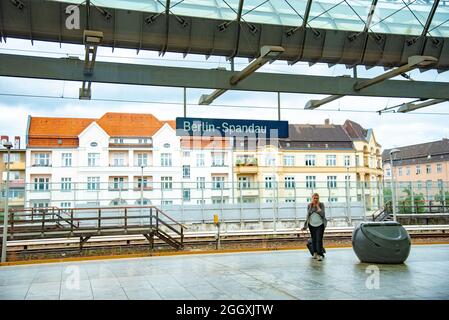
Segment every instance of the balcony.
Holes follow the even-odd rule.
[[[11,180],[9,183],[9,188],[25,188],[25,180],[23,179],[17,179],[15,180]]]
[[[239,189],[238,195],[241,196],[259,196],[259,190],[255,188],[241,188],[243,189]]]
[[[235,164],[236,168],[236,173],[239,174],[257,173],[258,171],[258,163],[257,158],[247,158],[243,159],[237,159]]]
[[[25,162],[12,162],[8,165],[10,166],[10,170],[14,171],[19,170],[25,170],[26,164],[25,166]],[[5,166],[7,165],[5,162]]]

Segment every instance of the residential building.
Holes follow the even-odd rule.
[[[390,153],[391,149],[386,149],[382,154],[385,180],[390,182],[394,173],[394,181],[397,182],[397,189],[400,196],[406,196],[408,192],[416,194],[422,194],[426,200],[435,200],[442,193],[449,192],[449,139],[444,138],[440,140],[424,143],[404,146],[395,148],[400,151],[393,154],[393,171],[390,162]]]
[[[27,205],[34,207],[89,207],[94,206],[154,204],[158,205],[195,204],[202,199],[202,203],[211,203],[214,197],[221,199],[229,198],[229,191],[225,190],[218,191],[229,178],[232,170],[230,151],[216,150],[209,148],[191,149],[187,141],[176,136],[174,121],[162,121],[150,114],[114,113],[107,113],[98,119],[30,117],[28,121],[26,174],[27,192]],[[215,183],[208,195],[202,195],[204,183]]]
[[[9,199],[8,204],[10,208],[23,208],[25,201],[25,149],[21,149],[19,136],[14,137],[13,147],[10,151],[10,159],[8,159],[8,154],[7,149],[3,147],[3,142],[10,140],[8,136],[1,136],[0,151],[0,175],[1,179],[0,184],[0,211],[4,210],[4,202],[6,193],[5,190],[7,178],[7,173],[8,161],[9,163],[10,172],[9,179]]]
[[[375,207],[382,201],[382,175],[381,146],[376,141],[372,129],[365,129],[355,122],[348,120],[342,125],[332,125],[328,120],[323,124],[289,124],[289,138],[264,144],[239,140],[234,145],[235,181],[239,182],[237,194],[238,200],[245,203],[260,201],[267,203],[280,202],[309,202],[314,191],[320,193],[322,202],[347,202],[364,201],[368,208]]]

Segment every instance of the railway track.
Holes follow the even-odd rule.
[[[58,240],[28,241],[8,244],[8,256],[19,258],[75,256],[87,256],[95,254],[137,253],[142,252],[152,252],[148,242],[144,237],[133,236],[135,237],[118,237],[111,239],[96,239],[83,245],[80,251],[79,242],[74,239],[69,240],[63,239]],[[284,248],[305,246],[306,240],[311,236],[307,233],[291,233],[278,235],[273,234],[241,235],[225,235],[220,238],[220,244],[222,249],[251,248]],[[217,242],[216,236],[211,234],[207,235],[195,236],[191,235],[184,240],[184,251],[191,251],[212,250],[216,248]],[[440,239],[449,241],[449,233],[444,230],[437,230],[414,232],[409,232],[412,240]],[[324,241],[330,243],[350,243],[353,234],[346,231],[325,234]],[[174,251],[172,247],[160,240],[156,239],[153,252],[163,252]]]

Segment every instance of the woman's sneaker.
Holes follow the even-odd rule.
[[[323,256],[319,255],[318,256],[318,261],[322,261],[323,260]]]
[[[314,253],[312,258],[315,259],[317,259],[318,256],[317,253]]]

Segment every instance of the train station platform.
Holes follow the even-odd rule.
[[[224,300],[237,299],[265,300],[318,299],[365,299],[449,299],[449,278],[446,273],[449,268],[449,245],[439,244],[433,245],[413,245],[410,255],[405,264],[399,265],[373,265],[360,263],[351,248],[329,248],[326,257],[323,261],[313,260],[307,250],[297,250],[183,255],[55,263],[9,266],[0,267],[0,300],[61,299],[135,299],[206,300],[220,299]]]

